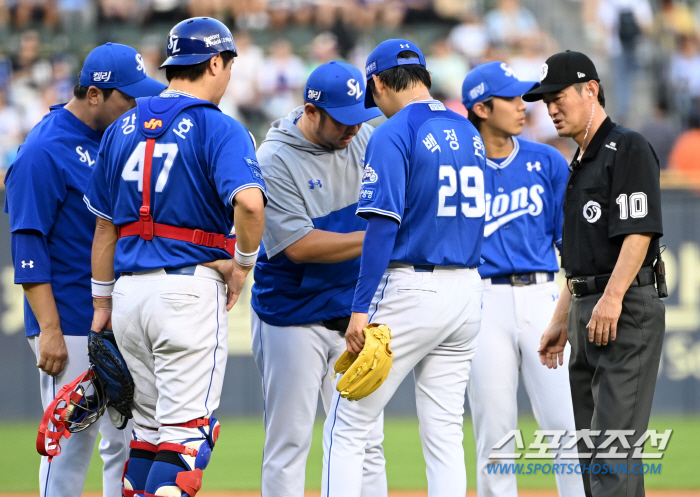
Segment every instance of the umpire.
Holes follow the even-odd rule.
[[[599,435],[591,437],[595,447],[588,447],[584,440],[579,440],[579,454],[587,496],[644,496],[643,474],[634,474],[634,465],[643,461],[631,458],[633,450],[624,447],[620,437],[632,446],[647,430],[665,330],[665,308],[660,298],[666,292],[662,279],[655,281],[655,260],[658,256],[662,225],[658,160],[651,146],[640,134],[613,123],[604,110],[605,100],[594,63],[582,53],[568,51],[551,56],[541,68],[541,86],[522,96],[525,101],[544,100],[559,135],[573,138],[579,147],[569,168],[571,172],[565,194],[562,264],[566,271],[568,290],[563,291],[550,325],[543,335],[539,350],[541,362],[551,369],[561,365],[568,329],[571,348],[569,374],[577,430],[601,430]],[[608,430],[633,430],[612,441]]]

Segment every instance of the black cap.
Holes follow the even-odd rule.
[[[548,58],[542,67],[540,76],[541,84],[539,87],[523,95],[523,100],[527,102],[533,102],[542,99],[545,93],[553,93],[558,92],[576,83],[582,83],[593,80],[599,82],[598,74],[594,65],[590,58],[584,54],[579,52],[573,52],[568,50],[565,52],[558,53]]]

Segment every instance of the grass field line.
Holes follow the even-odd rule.
[[[662,490],[652,491],[647,490],[646,497],[697,497],[698,493],[697,491]],[[260,497],[260,493],[250,492],[199,492],[197,497]],[[518,497],[558,497],[559,494],[553,490],[544,490],[530,491],[518,490]],[[389,497],[428,497],[427,491],[407,491],[393,492],[389,491]],[[0,493],[0,497],[39,497],[39,493]],[[101,493],[93,492],[91,493],[83,493],[81,497],[103,497]],[[304,497],[318,497],[320,493],[307,492]],[[465,497],[476,497],[476,491],[468,491]]]

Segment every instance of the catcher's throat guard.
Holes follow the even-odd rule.
[[[60,441],[62,437],[70,438],[71,434],[79,432],[89,427],[104,413],[107,406],[106,398],[101,384],[98,380],[93,367],[62,388],[45,411],[39,427],[36,446],[38,453],[48,457],[50,461],[61,452]]]

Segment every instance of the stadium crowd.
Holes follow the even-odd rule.
[[[520,79],[539,80],[541,64],[548,55],[566,47],[566,40],[556,40],[543,24],[541,12],[553,3],[564,4],[583,23],[585,36],[571,48],[590,52],[610,68],[604,77],[605,90],[613,94],[613,120],[640,130],[654,145],[663,166],[700,179],[700,167],[694,150],[700,150],[700,0],[248,0],[6,0],[0,3],[0,156],[0,178],[26,135],[52,105],[69,100],[84,56],[91,47],[76,50],[56,41],[85,33],[97,33],[99,43],[110,41],[127,43],[141,51],[150,76],[165,80],[158,66],[164,58],[162,38],[157,28],[191,16],[213,16],[232,26],[238,51],[229,88],[220,108],[243,122],[260,140],[271,121],[285,115],[302,101],[303,84],[313,68],[335,58],[361,67],[377,37],[414,36],[427,48],[427,65],[433,76],[433,95],[454,110],[465,114],[461,101],[461,84],[470,67],[493,60],[506,60]],[[524,137],[555,145],[569,158],[573,153],[568,140],[559,140],[543,105],[531,105]],[[111,34],[126,26],[139,37]],[[650,104],[639,106],[641,99]]]

